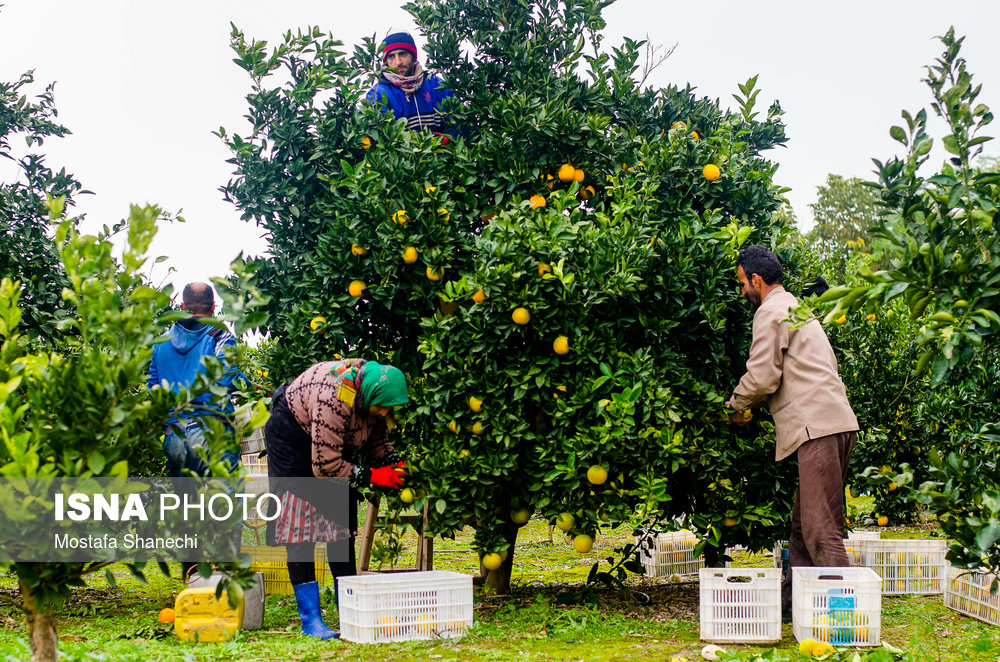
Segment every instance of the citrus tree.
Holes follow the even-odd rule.
[[[46,139],[66,136],[70,131],[55,121],[54,84],[48,85],[42,93],[30,100],[27,95],[34,82],[33,71],[21,75],[16,82],[0,82],[0,157],[16,164],[16,176],[10,181],[0,183],[0,278],[18,279],[21,283],[22,331],[27,338],[48,341],[55,335],[57,321],[66,315],[61,297],[62,288],[67,284],[52,237],[45,202],[48,197],[64,197],[67,208],[72,205],[73,196],[81,192],[81,184],[64,170],[54,171],[46,164],[44,155],[39,150]],[[25,148],[14,148],[12,144],[22,140]],[[25,153],[21,157],[14,156],[23,149]]]
[[[133,208],[127,226],[125,249],[118,260],[106,235],[79,235],[70,222],[63,219],[54,231],[61,265],[69,284],[63,293],[66,309],[73,313],[60,323],[59,334],[49,349],[31,351],[20,334],[22,312],[19,302],[21,283],[5,278],[0,282],[0,457],[0,476],[5,478],[126,477],[148,444],[161,436],[169,411],[184,411],[198,394],[212,392],[225,367],[217,360],[208,362],[206,371],[189,389],[176,394],[163,389],[147,390],[145,381],[153,344],[161,339],[167,323],[178,315],[160,315],[169,304],[170,293],[150,287],[142,272],[161,211],[155,207]],[[25,613],[34,660],[57,660],[54,608],[91,574],[103,570],[112,586],[111,562],[26,562],[0,563],[0,569],[12,569],[18,578],[20,594],[15,604]],[[8,512],[3,525],[7,539],[30,539],[38,534],[37,521],[27,518],[25,512]],[[238,581],[224,583],[235,605],[243,585],[249,585],[251,573],[234,562],[219,566]],[[214,458],[220,457],[227,435],[220,424],[206,434]],[[242,304],[217,282],[231,312]],[[49,201],[53,220],[62,219],[62,200]],[[216,460],[210,466],[213,475],[229,475],[225,466]],[[253,425],[259,425],[267,413],[259,406]],[[142,579],[144,563],[127,566]],[[210,567],[204,562],[199,569],[207,577]]]
[[[224,191],[247,219],[262,225],[272,245],[259,262],[260,288],[271,297],[270,328],[277,347],[269,372],[282,381],[315,362],[353,353],[388,360],[407,371],[413,402],[403,414],[397,444],[410,459],[412,497],[417,507],[428,506],[431,532],[446,535],[472,525],[492,589],[507,588],[517,530],[534,512],[557,523],[586,552],[600,528],[627,522],[697,530],[713,563],[729,543],[768,547],[791,508],[789,467],[775,464],[769,423],[730,430],[721,405],[738,379],[748,345],[750,310],[738,302],[733,260],[743,242],[771,243],[785,228],[774,217],[782,192],[771,183],[775,168],[760,152],[785,142],[778,104],[759,116],[755,78],[740,86],[735,113],[687,88],[642,89],[636,82],[641,41],[604,48],[601,12],[608,2],[419,1],[405,6],[427,37],[427,62],[457,95],[445,108],[453,139],[405,130],[403,122],[360,100],[373,80],[374,43],[369,39],[347,58],[339,43],[315,28],[288,35],[274,49],[233,29],[234,60],[251,75],[250,135],[218,131],[232,150],[235,175]]]
[[[1000,200],[1000,173],[972,165],[990,137],[980,133],[994,118],[988,107],[976,101],[980,92],[959,53],[962,41],[951,28],[941,39],[945,52],[927,70],[926,82],[933,96],[932,109],[950,129],[940,142],[950,155],[936,174],[926,177],[919,173],[934,143],[927,131],[927,110],[902,114],[907,126],[893,126],[889,134],[906,148],[906,156],[875,162],[886,212],[880,234],[890,246],[892,267],[882,272],[861,271],[867,282],[852,288],[835,289],[827,297],[836,302],[825,318],[829,322],[848,311],[864,307],[873,314],[899,299],[919,326],[914,336],[918,352],[916,369],[927,374],[931,388],[950,383],[958,397],[952,400],[951,416],[964,419],[969,408],[962,395],[969,382],[963,366],[979,364],[991,372],[995,360],[1000,319],[1000,259],[997,211]],[[912,472],[870,468],[874,483],[906,484],[911,496],[935,511],[945,532],[953,541],[948,557],[956,566],[1000,568],[1000,469],[997,464],[996,402],[990,412],[995,423],[974,434],[958,434],[954,450],[929,456],[929,480],[918,486],[912,484]]]

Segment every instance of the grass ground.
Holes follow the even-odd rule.
[[[361,645],[337,641],[323,642],[300,635],[294,598],[286,595],[268,595],[263,630],[240,632],[232,642],[197,645],[178,641],[170,626],[157,623],[159,609],[170,605],[184,585],[151,569],[148,584],[141,584],[121,567],[116,588],[108,587],[103,577],[95,576],[87,588],[78,589],[58,613],[59,644],[65,660],[329,660],[547,660],[667,660],[677,656],[690,660],[701,659],[697,617],[699,588],[695,582],[676,583],[639,577],[628,580],[629,588],[651,596],[646,606],[612,591],[598,591],[590,603],[564,605],[559,599],[583,582],[592,564],[629,539],[629,529],[599,538],[591,554],[578,554],[558,531],[550,544],[547,524],[534,519],[522,529],[515,555],[511,595],[492,598],[475,595],[475,626],[463,640]],[[943,607],[941,596],[883,597],[883,640],[905,651],[904,655],[881,653],[882,659],[1000,661],[1000,629],[965,617]],[[435,540],[435,568],[477,574],[479,561],[470,547],[471,531],[453,540]],[[9,660],[29,659],[24,627],[15,609],[0,606],[0,648]],[[725,646],[741,659],[798,659],[797,644],[786,624],[781,642],[773,647]],[[771,565],[770,554],[737,554],[734,565],[753,566]],[[883,537],[928,536],[927,529],[883,529]],[[323,591],[328,623],[337,623],[331,590]],[[15,597],[15,579],[0,575],[0,593]],[[855,650],[838,652],[832,659],[852,660]],[[408,538],[410,555],[401,559],[400,564],[412,563],[413,540]]]

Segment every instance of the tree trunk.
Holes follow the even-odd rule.
[[[19,578],[19,582],[24,609],[29,631],[29,637],[33,662],[57,662],[57,636],[53,614],[53,607],[49,605],[43,609],[39,609],[35,596],[29,588],[25,586],[23,580]]]
[[[509,544],[507,557],[497,570],[489,571],[485,578],[484,585],[484,593],[491,595],[505,595],[509,593],[511,576],[517,535],[520,527],[509,521],[504,528],[504,537]]]

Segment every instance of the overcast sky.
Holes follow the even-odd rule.
[[[162,227],[153,252],[166,255],[177,273],[158,272],[178,288],[187,282],[223,275],[240,249],[252,254],[265,250],[258,227],[243,222],[217,190],[231,177],[227,148],[211,132],[221,126],[244,134],[248,77],[234,63],[228,46],[231,21],[251,37],[277,42],[284,31],[317,25],[350,46],[365,36],[415,28],[398,1],[220,0],[153,2],[146,0],[7,0],[0,12],[0,81],[14,81],[24,70],[35,69],[37,93],[54,80],[59,119],[74,135],[44,145],[50,167],[65,167],[96,195],[79,197],[78,207],[96,227],[127,216],[129,203],[155,203],[171,211],[183,210],[188,223]],[[1000,64],[995,37],[1000,23],[1000,2],[989,0],[877,0],[832,2],[719,0],[709,3],[639,0],[619,0],[607,10],[606,48],[618,44],[624,35],[678,48],[651,78],[655,86],[692,83],[699,93],[731,106],[737,84],[758,73],[762,110],[777,98],[786,112],[788,147],[767,153],[780,164],[776,182],[793,189],[788,196],[801,223],[808,222],[808,207],[828,173],[869,178],[873,156],[883,160],[898,152],[887,130],[900,121],[900,110],[930,107],[927,89],[921,82],[925,66],[942,52],[934,38],[952,25],[967,38],[962,51],[977,82],[984,84],[980,100],[1000,112]],[[8,164],[0,164],[0,179],[7,181],[15,174]],[[1000,155],[1000,144],[990,144],[986,153]],[[944,157],[935,151],[935,165]]]

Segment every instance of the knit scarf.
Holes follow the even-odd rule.
[[[382,72],[382,76],[392,84],[402,89],[406,94],[411,95],[419,89],[424,80],[425,74],[419,62],[415,62],[412,75],[408,76],[400,75],[394,70],[385,67]]]

